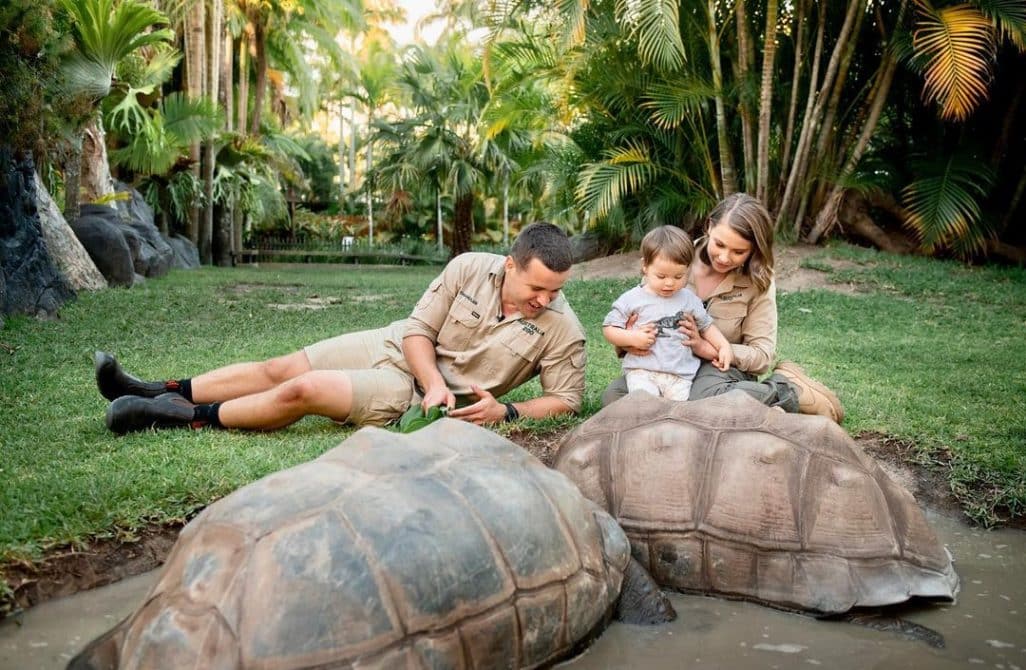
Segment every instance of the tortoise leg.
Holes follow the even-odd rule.
[[[923,642],[932,648],[939,649],[945,648],[946,642],[943,634],[935,630],[899,617],[878,612],[871,611],[846,612],[832,618],[881,631],[895,633],[911,640]]]
[[[646,570],[632,557],[624,573],[623,584],[615,613],[616,619],[625,623],[650,625],[664,623],[675,620],[677,615],[672,605]]]
[[[67,670],[114,670],[119,666],[121,645],[124,640],[123,625],[127,620],[127,618],[111,630],[92,641],[89,645],[71,660],[67,666]]]

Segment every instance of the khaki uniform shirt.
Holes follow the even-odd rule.
[[[403,336],[423,335],[434,341],[438,368],[450,390],[458,397],[474,396],[469,385],[475,384],[499,397],[539,374],[543,395],[557,397],[575,412],[580,411],[585,384],[585,334],[577,318],[561,293],[537,318],[528,319],[516,314],[502,319],[501,287],[505,275],[504,256],[485,253],[466,253],[454,258],[430,285],[406,321]],[[403,359],[401,366],[408,371],[408,366]]]
[[[775,283],[771,282],[767,290],[760,293],[748,275],[735,271],[726,276],[704,302],[709,315],[728,341],[733,345],[734,366],[742,371],[757,375],[768,370],[776,355],[777,323],[777,311],[775,299]],[[688,283],[688,288],[696,289],[692,274]]]

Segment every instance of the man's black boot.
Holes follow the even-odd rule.
[[[110,430],[120,435],[130,432],[146,430],[152,428],[192,427],[196,406],[177,393],[167,392],[152,398],[136,396],[123,396],[114,400],[107,409],[106,424]]]
[[[97,350],[94,355],[94,362],[96,381],[100,393],[107,399],[112,401],[123,396],[140,396],[146,398],[154,398],[159,395],[178,389],[168,388],[168,382],[151,382],[141,380],[124,372],[113,355]]]

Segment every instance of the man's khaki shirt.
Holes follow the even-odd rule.
[[[403,337],[423,335],[435,342],[437,366],[448,387],[458,398],[476,400],[469,386],[475,384],[499,397],[539,374],[543,395],[559,398],[574,412],[580,411],[585,385],[585,334],[577,318],[561,293],[537,318],[529,319],[517,314],[502,318],[501,288],[505,275],[504,256],[486,253],[466,253],[454,258],[430,285],[405,323]],[[404,359],[401,367],[410,371]]]
[[[738,271],[734,271],[727,275],[704,302],[708,313],[725,337],[732,345],[734,365],[742,371],[757,375],[768,370],[776,354],[777,328],[777,309],[775,299],[775,283],[771,282],[767,290],[761,292],[754,286],[751,277]],[[687,286],[695,291],[695,285],[692,273]]]

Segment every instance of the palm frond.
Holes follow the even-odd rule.
[[[919,10],[917,26],[914,35],[915,50],[928,54],[924,94],[928,102],[940,103],[942,117],[955,120],[965,120],[987,95],[994,49],[994,30],[989,20],[977,9],[967,4],[935,9],[925,0],[915,0]]]
[[[557,0],[556,5],[560,14],[564,19],[563,41],[566,46],[575,46],[584,42],[586,34],[586,21],[588,8],[591,0]]]
[[[664,129],[676,128],[687,118],[701,113],[701,108],[715,95],[712,87],[704,82],[691,80],[689,81],[676,81],[657,84],[649,88],[645,95],[646,100],[641,104],[642,108],[650,111],[653,123],[658,127]]]
[[[614,207],[620,205],[626,195],[637,192],[647,186],[657,172],[657,168],[650,158],[647,147],[639,142],[628,142],[625,146],[608,151],[606,160],[584,165],[581,171],[576,196],[579,206],[588,213],[589,219],[602,218]]]
[[[904,205],[911,214],[905,223],[922,247],[929,251],[945,247],[981,251],[985,240],[982,229],[980,201],[987,196],[994,178],[993,173],[984,161],[960,154],[954,154],[941,161],[916,161],[913,168],[920,176],[902,190]]]
[[[205,98],[189,100],[183,92],[175,92],[163,99],[160,106],[160,112],[164,119],[164,124],[168,132],[176,137],[181,144],[186,145],[211,138],[215,135],[221,125],[217,105],[212,101]]]
[[[638,26],[638,52],[644,64],[652,64],[662,71],[673,71],[683,66],[685,59],[685,52],[680,33],[679,20],[679,0],[640,0],[637,4]]]
[[[976,3],[984,15],[993,21],[1001,37],[1010,41],[1017,47],[1020,52],[1026,51],[1026,4],[1021,0],[976,0]]]

